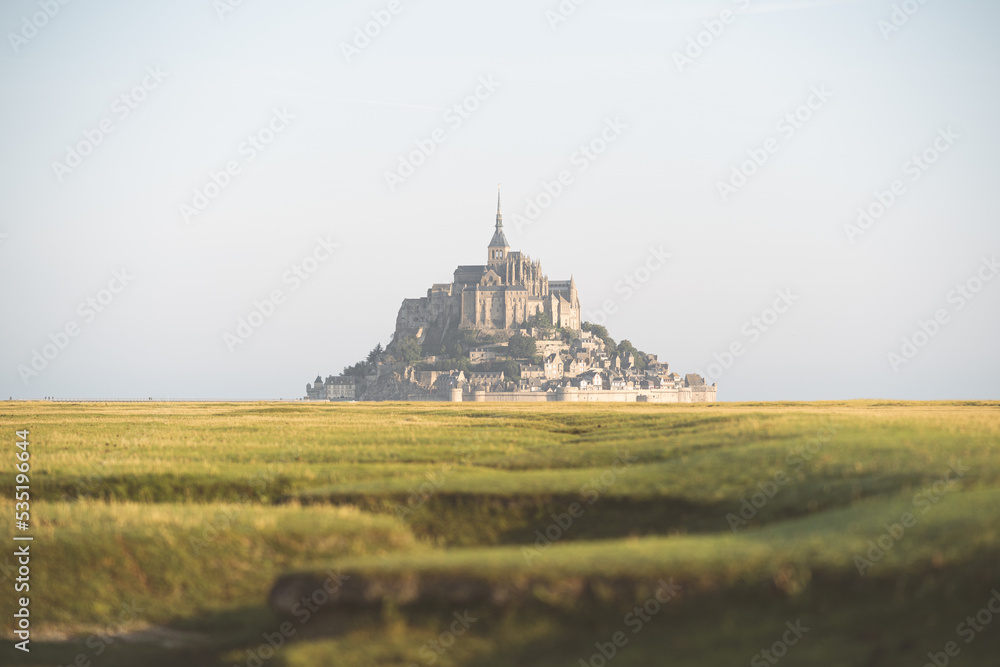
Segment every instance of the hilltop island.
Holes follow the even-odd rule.
[[[379,343],[363,360],[344,369],[340,376],[318,377],[306,387],[306,400],[350,401],[355,400],[461,401],[710,402],[715,401],[717,388],[696,374],[678,375],[654,355],[636,349],[628,339],[616,343],[604,326],[583,322],[575,280],[551,280],[542,272],[541,263],[518,251],[512,251],[504,234],[499,195],[495,230],[487,248],[487,264],[457,266],[452,282],[431,285],[425,297],[405,299],[400,307],[392,340],[384,349]]]

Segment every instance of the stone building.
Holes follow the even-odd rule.
[[[543,273],[540,262],[518,251],[512,251],[503,231],[499,194],[494,233],[486,249],[486,263],[482,265],[462,265],[455,269],[452,282],[432,285],[425,297],[404,299],[398,314],[396,325],[396,340],[432,330],[445,331],[454,327],[484,331],[501,331],[520,327],[538,313],[548,315],[554,326],[577,330],[581,329],[581,308],[574,279],[553,281]]]
[[[504,374],[502,371],[490,372],[471,372],[467,375],[469,387],[476,390],[499,391],[504,388]]]
[[[521,378],[532,379],[545,379],[545,371],[543,366],[524,362],[519,363],[520,374]]]
[[[355,400],[357,393],[356,378],[351,376],[328,376],[325,383],[320,375],[316,377],[315,383],[306,385],[307,399],[312,400]]]

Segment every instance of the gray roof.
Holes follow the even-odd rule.
[[[509,244],[501,228],[497,228],[488,247],[492,248],[495,247],[500,247],[509,248]]]
[[[459,283],[479,282],[486,270],[486,266],[482,265],[465,265],[458,266],[454,273],[455,281]]]

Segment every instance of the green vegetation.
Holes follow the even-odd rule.
[[[531,327],[536,327],[544,331],[552,330],[554,326],[550,315],[544,312],[539,312],[528,319],[527,325]]]
[[[473,369],[473,365],[467,357],[460,357],[456,359],[445,359],[432,363],[423,363],[416,366],[417,370],[426,370],[449,371],[458,370],[468,372]]]
[[[619,342],[617,348],[617,352],[619,356],[626,357],[630,354],[633,355],[634,363],[635,367],[642,371],[648,366],[646,357],[647,353],[636,348],[629,340],[626,339]]]
[[[610,336],[606,327],[588,322],[584,322],[581,326],[582,330],[591,333],[604,341],[605,347],[608,351],[609,354],[617,350],[617,343]]]
[[[631,353],[634,358],[635,367],[640,370],[645,370],[648,364],[646,357],[647,353],[636,348],[629,340],[625,339],[617,343],[609,334],[606,327],[588,322],[584,322],[581,326],[583,331],[592,333],[595,336],[603,340],[609,355],[615,355],[616,354],[624,358]]]
[[[508,341],[508,355],[513,359],[528,359],[532,357],[536,354],[536,342],[533,338],[519,334],[514,334]]]
[[[374,372],[377,362],[380,361],[385,352],[380,342],[369,353],[365,359],[360,361],[353,365],[345,367],[341,373],[345,376],[364,377]]]
[[[423,357],[423,352],[420,344],[414,336],[407,336],[394,345],[393,352],[398,358],[407,364],[412,364]]]
[[[332,508],[266,507],[249,503],[173,504],[78,502],[37,502],[33,504],[35,548],[44,554],[32,577],[32,619],[36,624],[87,633],[114,618],[123,601],[142,609],[135,624],[167,622],[175,618],[257,604],[266,597],[273,578],[290,567],[320,560],[351,555],[376,555],[419,548],[410,531],[395,518],[364,514],[351,507]],[[2,522],[6,535],[14,531],[7,514]],[[45,567],[46,563],[57,563],[59,567]]]
[[[32,561],[32,653],[27,658],[8,644],[0,649],[0,665],[67,665],[80,653],[100,665],[245,665],[267,634],[289,621],[296,633],[266,664],[305,667],[333,664],[434,665],[578,665],[621,629],[630,641],[616,650],[613,665],[747,664],[798,619],[810,629],[784,660],[790,665],[921,665],[952,640],[962,649],[954,665],[993,665],[1000,646],[1000,615],[967,643],[955,632],[959,623],[981,610],[1000,586],[1000,403],[912,403],[860,401],[823,403],[670,405],[476,404],[4,404],[0,424],[31,430],[33,519],[37,559]],[[267,593],[281,574],[300,573],[287,581],[318,582],[335,572],[379,592],[383,607],[330,607],[309,619],[276,617],[267,605]],[[631,609],[648,601],[662,578],[684,588],[635,634],[624,623]],[[477,621],[442,654],[430,644],[449,628],[454,612],[466,612]],[[12,485],[2,486],[4,531],[12,533]],[[5,630],[11,632],[12,595],[0,597]],[[123,604],[143,611],[123,618]]]
[[[503,358],[484,364],[480,367],[486,370],[495,372],[502,371],[504,374],[505,381],[519,380],[520,376],[520,365],[518,361],[508,358]]]
[[[428,356],[443,355],[454,361],[468,360],[470,350],[477,347],[503,342],[505,338],[500,334],[487,334],[477,330],[449,328],[446,332],[432,327],[427,333],[423,349],[423,355]]]

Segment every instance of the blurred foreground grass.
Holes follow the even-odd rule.
[[[959,642],[962,664],[987,664],[1000,648],[1000,617],[966,643],[955,628],[986,605],[1000,581],[1000,403],[909,403],[862,401],[806,404],[618,405],[273,404],[1,404],[0,419],[13,447],[15,429],[31,429],[34,547],[32,574],[33,653],[0,648],[0,664],[65,665],[81,656],[92,664],[285,665],[579,665],[620,629],[629,641],[615,650],[614,664],[745,664],[781,638],[785,623],[800,619],[810,630],[788,653],[787,664],[920,665],[949,641]],[[278,575],[297,572],[320,583],[331,571],[388,588],[382,604],[358,609],[326,604],[322,613],[279,618],[265,604]],[[622,623],[631,609],[646,602],[661,578],[684,588],[636,633]],[[409,598],[397,591],[450,587],[480,586],[497,598],[450,603]],[[443,651],[437,642],[461,611],[478,619]],[[0,524],[11,535],[13,483],[0,488],[4,509]],[[9,569],[2,569],[8,591],[0,600],[8,637],[13,619]],[[268,636],[282,647],[265,658]],[[914,520],[898,533],[905,512]],[[295,632],[275,635],[284,622]]]

